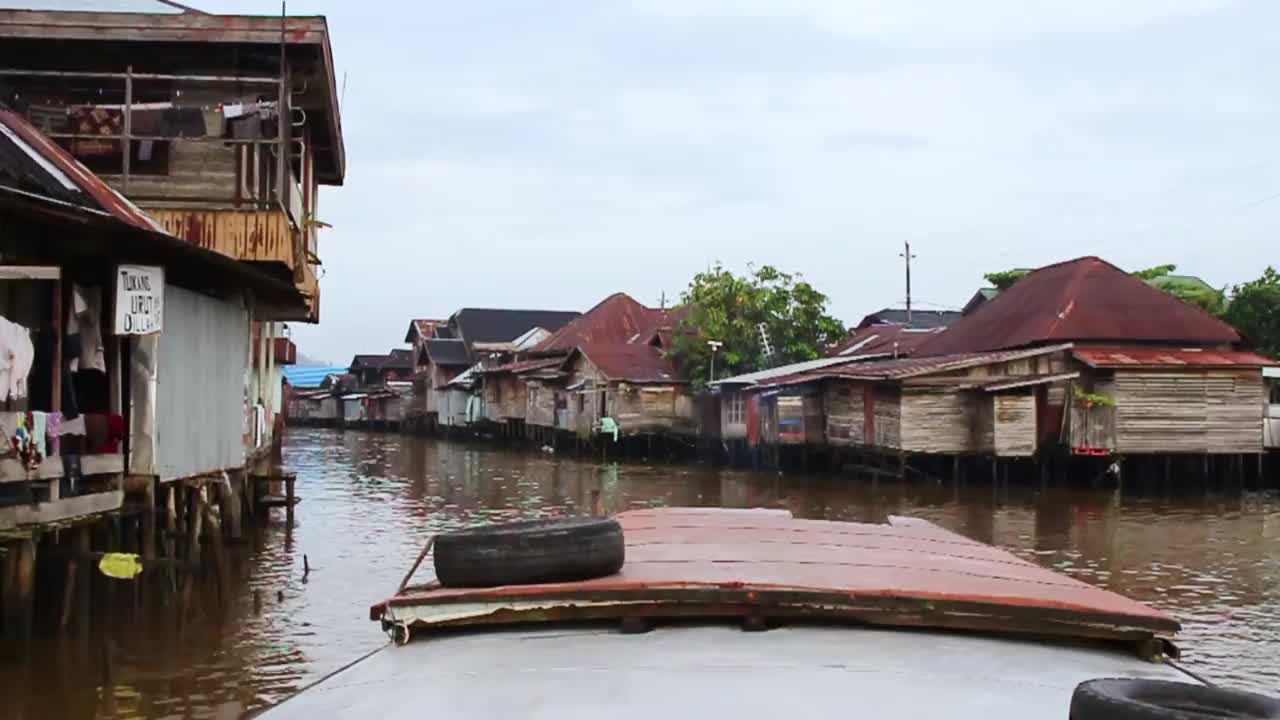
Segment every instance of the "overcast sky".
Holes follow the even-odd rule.
[[[612,291],[626,291],[647,304],[678,296],[692,275],[718,259],[734,269],[765,262],[803,275],[831,297],[832,311],[846,322],[903,299],[902,242],[913,243],[913,292],[920,307],[962,306],[988,271],[1096,254],[1129,269],[1170,262],[1219,286],[1250,279],[1280,257],[1280,94],[1276,80],[1280,4],[1271,0],[569,0],[398,3],[290,0],[289,14],[327,14],[334,44],[348,161],[346,186],[322,190],[319,218],[335,226],[322,234],[322,324],[292,328],[303,353],[333,362],[399,345],[410,317],[443,317],[464,306],[585,310]],[[278,13],[271,2],[192,2],[214,12]]]

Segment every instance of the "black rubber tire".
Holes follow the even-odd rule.
[[[1229,718],[1268,720],[1280,718],[1280,701],[1249,692],[1177,682],[1129,679],[1097,679],[1080,684],[1073,693],[1069,716],[1071,720],[1223,720]]]
[[[434,546],[434,564],[437,580],[447,587],[487,587],[576,581],[612,575],[621,569],[625,560],[625,544],[621,527],[615,519],[583,517],[518,522],[479,527],[436,535]]]

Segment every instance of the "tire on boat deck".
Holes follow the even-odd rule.
[[[1265,696],[1243,691],[1178,682],[1134,679],[1099,679],[1082,683],[1073,692],[1069,715],[1071,720],[1216,720],[1232,718],[1267,720],[1280,718],[1280,701]]]
[[[611,575],[620,571],[625,559],[625,546],[621,525],[612,518],[583,517],[527,521],[485,526],[438,534],[434,541],[434,565],[438,581],[446,587],[488,587],[576,581]]]

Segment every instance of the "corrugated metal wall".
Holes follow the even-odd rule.
[[[245,424],[244,391],[248,358],[248,315],[243,307],[166,284],[165,290],[164,330],[160,337],[158,357],[157,440],[158,468],[162,481],[242,467],[245,461],[244,437]]]

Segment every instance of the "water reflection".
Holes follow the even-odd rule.
[[[1280,662],[1271,651],[1280,638],[1280,499],[1272,493],[1133,498],[1112,491],[1021,488],[1001,485],[890,481],[669,465],[615,465],[533,452],[520,453],[392,435],[291,430],[285,459],[299,474],[298,523],[291,535],[279,523],[260,529],[234,557],[229,607],[219,613],[209,596],[197,601],[204,618],[182,625],[164,608],[139,614],[118,597],[105,631],[86,642],[44,643],[31,667],[0,672],[6,714],[16,717],[93,717],[112,718],[227,717],[266,706],[382,644],[384,638],[367,617],[367,607],[391,592],[429,533],[486,521],[673,505],[788,508],[798,517],[883,522],[892,514],[922,517],[979,540],[1008,547],[1019,555],[1172,612],[1185,624],[1181,640],[1190,666],[1215,679],[1267,692],[1280,686]],[[113,690],[102,689],[101,636],[113,641],[117,655]],[[304,580],[303,554],[313,570]]]

